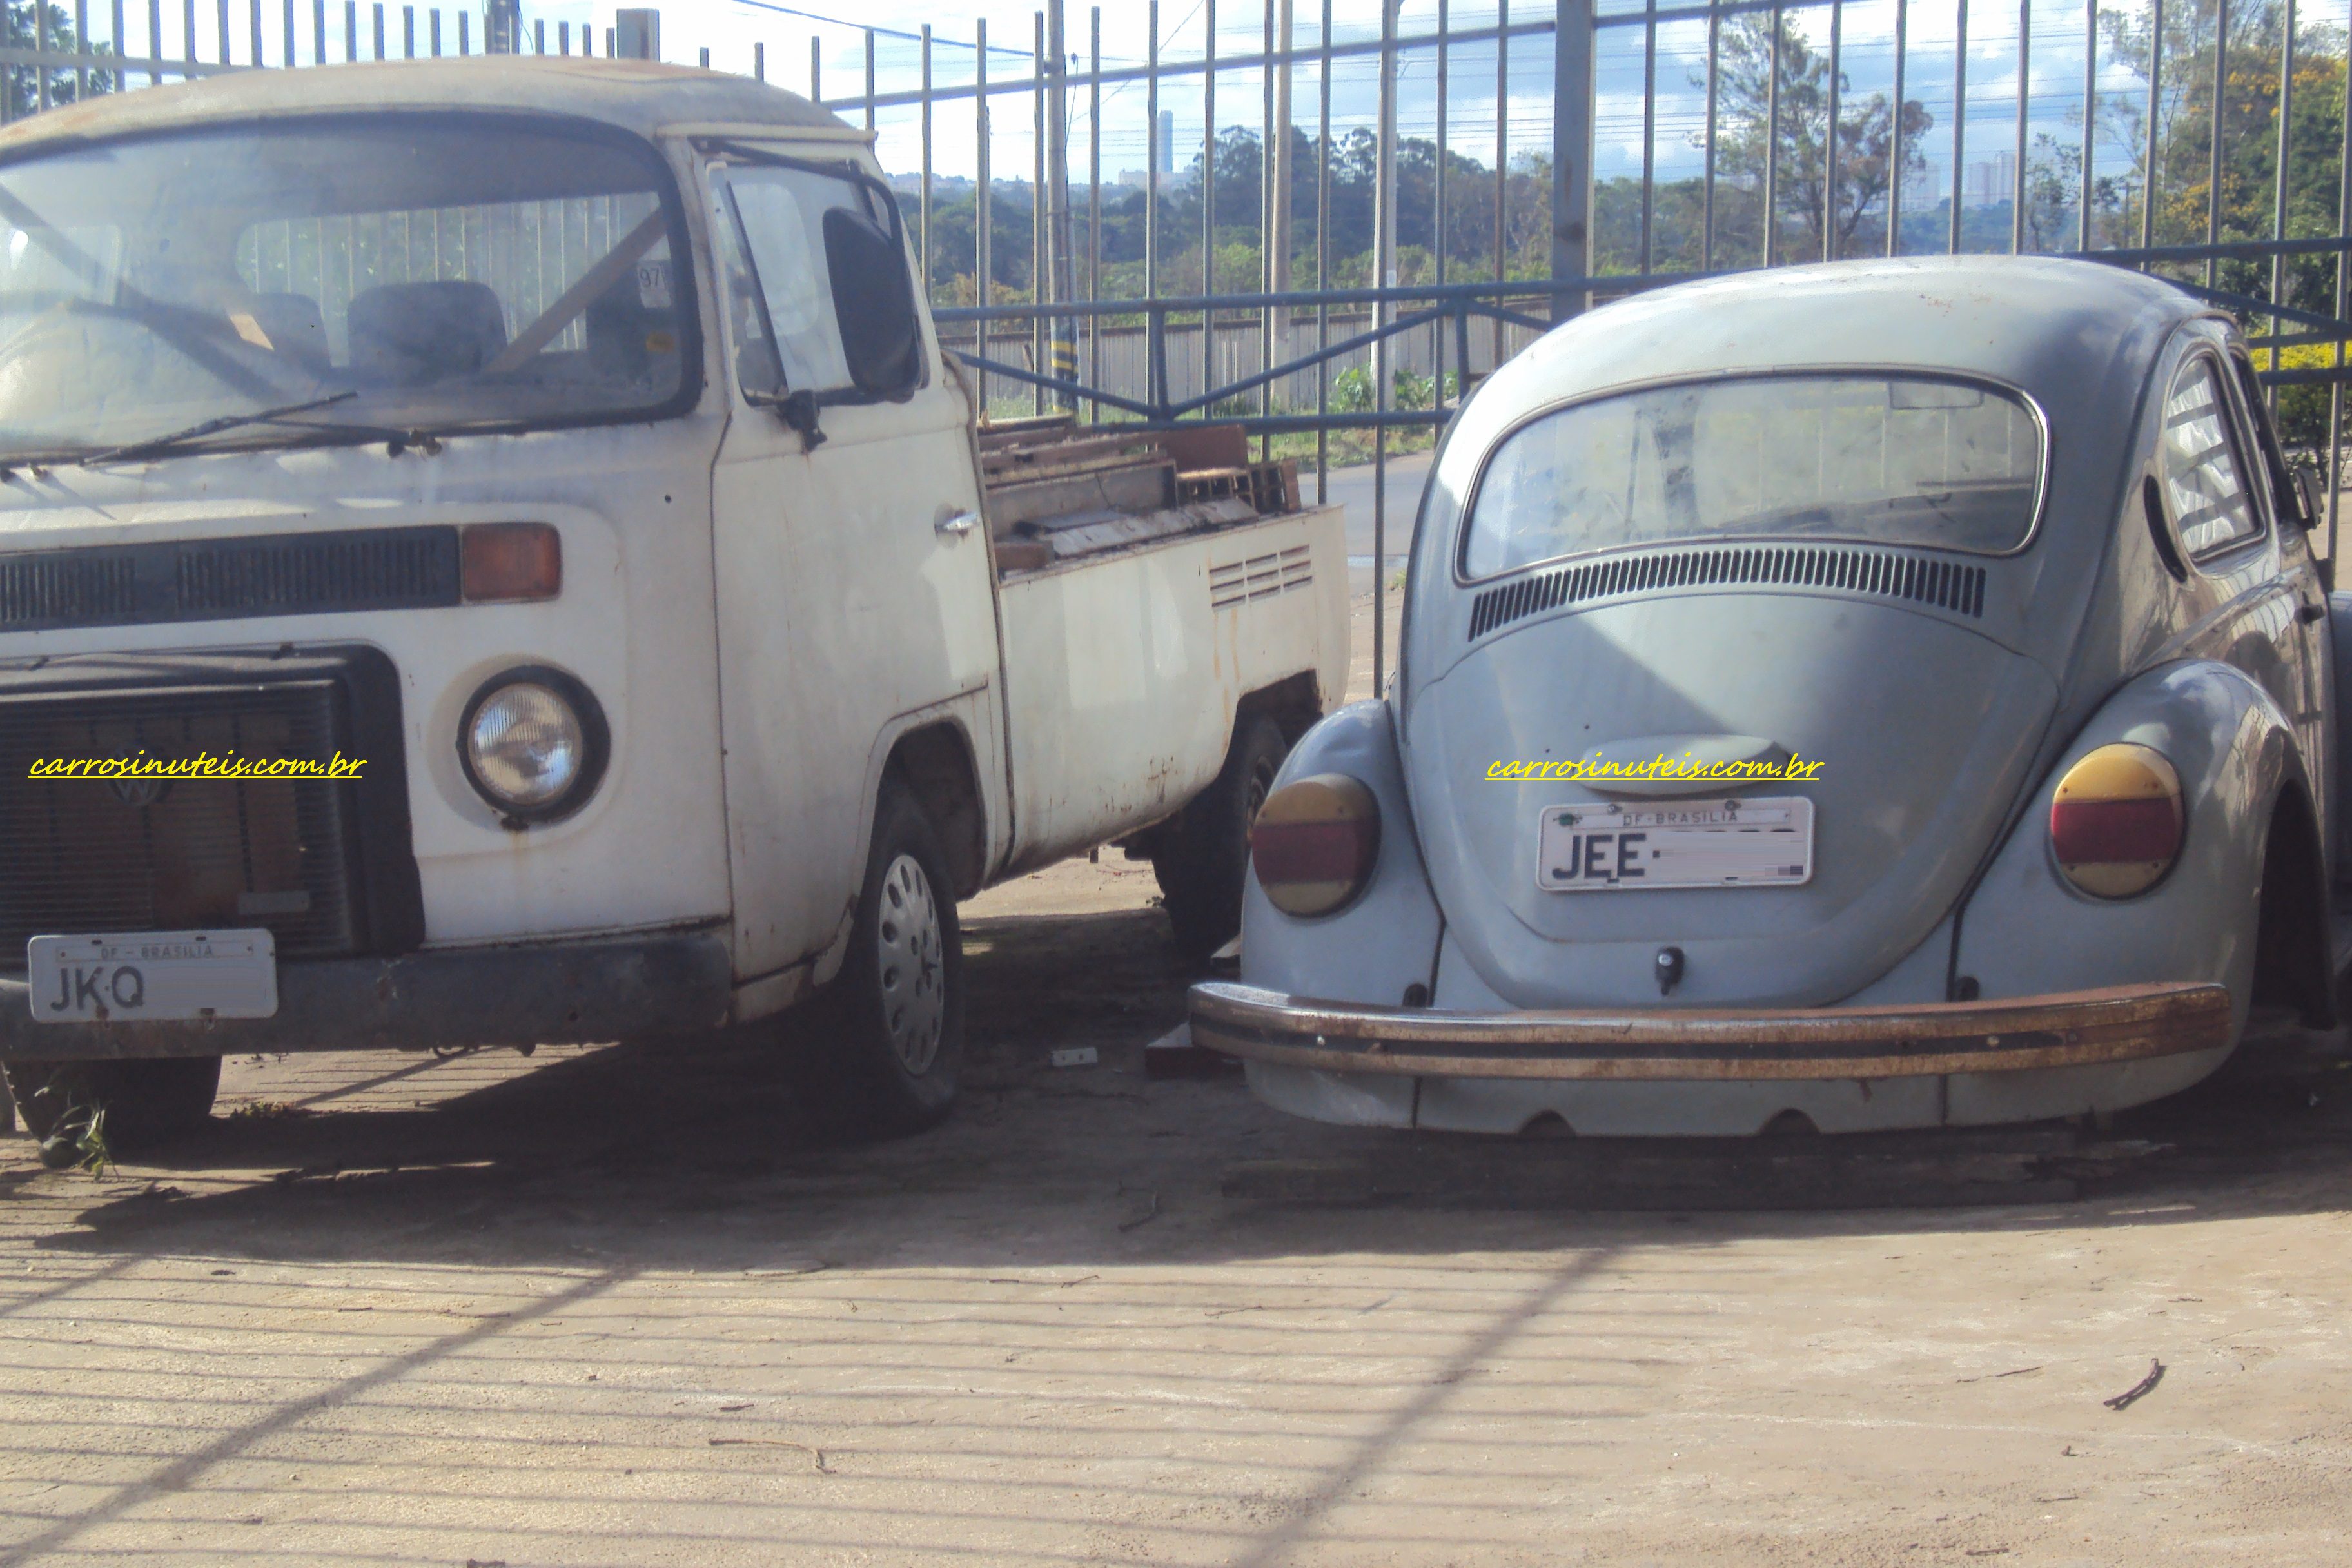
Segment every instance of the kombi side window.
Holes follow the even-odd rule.
[[[859,182],[794,167],[736,164],[713,170],[736,340],[738,377],[746,394],[761,396],[804,391],[819,395],[860,391],[845,340],[827,234],[829,214],[847,215],[875,225],[886,221],[868,188]]]
[[[1739,377],[1671,384],[1557,409],[1513,431],[1488,461],[1473,500],[1460,571],[1473,581],[1549,560],[1620,546],[1688,540],[1779,538],[1842,539],[1995,554],[2022,547],[2032,533],[2039,502],[2044,441],[2039,420],[2021,397],[1990,384],[1917,375],[1849,374]]]
[[[2177,373],[2166,401],[2158,456],[2159,475],[2181,544],[2192,559],[2209,559],[2259,536],[2263,520],[2245,482],[2245,466],[2237,448],[2238,438],[2228,414],[2220,368],[2210,354],[2200,353],[2190,356]]]

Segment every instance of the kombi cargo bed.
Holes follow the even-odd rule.
[[[1078,426],[1069,414],[982,425],[979,437],[985,510],[1000,574],[1008,578],[1080,558],[1190,534],[1217,531],[1300,510],[1296,459],[1252,464],[1240,426],[1220,426],[1165,431]]]

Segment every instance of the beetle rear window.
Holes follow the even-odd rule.
[[[1463,547],[1463,573],[1475,580],[1541,562],[1614,546],[1717,537],[1846,539],[2000,554],[2022,545],[2033,526],[2044,451],[2041,425],[2023,400],[1993,386],[1927,377],[1842,375],[1757,377],[1671,385],[1570,406],[1540,417],[1510,435],[1491,458],[1475,497]]]

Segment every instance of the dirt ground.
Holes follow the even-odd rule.
[[[2352,1073],[2324,1063],[2295,1078],[2222,1085],[2120,1121],[2060,1169],[2083,1195],[1960,1209],[1882,1209],[1865,1183],[1827,1212],[1622,1212],[1464,1199],[1293,1206],[1227,1196],[1228,1175],[1265,1160],[1400,1169],[1428,1151],[1422,1140],[1304,1125],[1258,1107],[1235,1079],[1147,1080],[1140,1048],[1180,1019],[1187,973],[1168,943],[1148,869],[1108,856],[1033,877],[968,905],[974,1068],[963,1112],[931,1136],[845,1148],[799,1111],[784,1038],[471,1056],[294,1058],[232,1062],[210,1134],[102,1177],[42,1173],[26,1140],[0,1141],[0,1563],[507,1564],[1304,1563],[2347,1563],[2352,1552]],[[1541,1144],[1443,1151],[1507,1172]],[[2108,1409],[2155,1362],[2163,1379],[2137,1403]],[[1056,1070],[1050,1052],[1083,1044],[1099,1063]]]

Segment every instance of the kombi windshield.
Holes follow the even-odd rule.
[[[1475,580],[1551,559],[1621,545],[1721,537],[1828,537],[2000,554],[2021,545],[2032,529],[2043,454],[2041,426],[2022,399],[1985,384],[1922,377],[1839,374],[1755,377],[1665,386],[1562,408],[1518,428],[1495,452],[1477,488],[1462,550],[1463,574]]]
[[[309,118],[65,147],[0,167],[0,458],[90,457],[211,424],[190,443],[243,444],[352,438],[373,433],[575,423],[657,413],[688,393],[694,322],[669,178],[649,145],[590,128],[482,116],[386,114]]]

